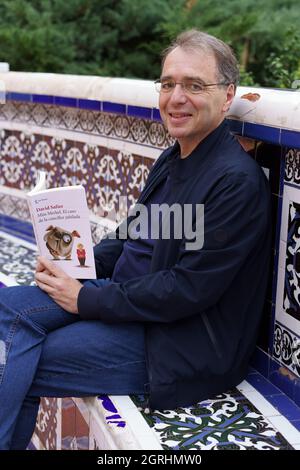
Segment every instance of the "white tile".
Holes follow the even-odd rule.
[[[281,225],[280,232],[280,240],[286,243],[287,241],[287,229],[288,225],[289,205],[289,199],[286,185],[284,188],[282,207],[281,222],[280,220]]]
[[[285,277],[285,270],[279,267],[277,276],[276,297],[276,306],[275,315],[276,319],[281,320],[282,315],[285,314],[284,308],[283,305],[284,287]]]
[[[116,406],[117,409],[120,409],[120,411],[126,409],[136,409],[136,406],[129,396],[125,395],[126,396],[115,396],[111,397],[111,398]]]
[[[158,149],[151,146],[145,145],[141,145],[133,143],[129,141],[124,141],[124,152],[133,153],[140,155],[156,160],[160,154],[161,154],[164,149]]]
[[[0,185],[0,193],[11,196],[23,199],[26,199],[26,195],[25,191],[15,188],[5,187],[7,186]]]
[[[15,286],[19,285],[15,280],[15,279],[9,277],[0,272],[0,282],[2,282],[5,286],[9,287],[11,286]]]
[[[248,400],[253,404],[264,417],[277,416],[281,416],[280,412],[269,402],[257,391],[249,391],[247,390],[243,392],[243,393]]]
[[[239,384],[236,388],[242,393],[245,394],[245,392],[255,392],[256,390],[252,385],[245,380]]]
[[[291,445],[298,444],[300,444],[300,433],[285,417],[281,416],[270,416],[266,418],[285,438]]]
[[[277,286],[276,299],[275,320],[277,321],[287,328],[297,336],[300,336],[300,325],[299,321],[286,312],[285,308],[287,308],[289,304],[288,299],[286,299],[286,305],[284,305],[284,296],[285,274],[285,270],[279,268],[278,273]]]
[[[140,444],[140,449],[149,449],[153,450],[158,449],[162,449],[162,447],[157,436],[153,432],[149,426],[139,410],[135,406],[135,409],[129,408],[122,410],[122,416],[124,416],[126,422],[135,438]]]
[[[286,259],[286,251],[287,243],[281,240],[280,239],[279,253],[279,257],[278,268],[285,269]]]

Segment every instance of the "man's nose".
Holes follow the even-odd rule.
[[[180,83],[176,83],[176,84],[172,92],[171,93],[170,101],[183,103],[186,102],[187,98],[185,93]]]

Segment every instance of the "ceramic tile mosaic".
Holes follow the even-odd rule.
[[[77,448],[79,450],[88,450],[89,446],[89,419],[87,423],[84,416],[81,411],[82,407],[77,406],[77,403],[75,403],[75,432]]]
[[[145,419],[151,428],[155,430],[164,449],[179,450],[263,450],[293,449],[292,447],[283,437],[239,391],[235,389],[225,394],[219,395],[212,399],[201,402],[192,407],[186,408],[180,408],[163,412],[155,411],[149,415],[142,412]],[[136,405],[143,407],[145,399],[143,395],[131,396]]]
[[[213,399],[207,400],[189,408],[163,412],[155,412],[151,415],[142,414],[149,425],[149,432],[155,432],[163,448],[202,449],[290,449],[291,447],[287,442],[253,405],[236,389]],[[96,401],[99,409],[96,415],[87,415],[85,407],[78,407],[78,399],[74,400],[70,398],[58,399],[43,398],[41,404],[35,435],[38,440],[40,448],[55,449],[86,449],[88,445],[90,449],[136,448],[137,442],[134,437],[135,430],[130,434],[128,425],[121,412],[108,397],[100,396]],[[32,282],[32,277],[24,277],[24,261],[32,255],[29,250],[19,246],[2,236],[0,248],[0,271],[6,269],[6,273],[13,275],[18,283],[26,284]],[[137,406],[143,405],[144,396],[136,396],[132,399]],[[8,261],[13,264],[7,266]],[[9,252],[9,261],[6,257]]]
[[[70,449],[77,450],[76,433],[76,406],[74,402],[71,398],[65,398],[62,400],[61,419],[62,423],[61,434],[61,446],[62,450]]]
[[[86,110],[74,109],[68,107],[47,105],[43,104],[21,103],[14,101],[9,101],[5,104],[0,105],[0,121],[8,121],[17,123],[21,123],[25,122],[29,125],[37,125],[42,127],[76,131],[112,138],[119,139],[152,147],[167,148],[173,141],[161,122],[115,114],[116,113],[90,111]]]
[[[300,269],[299,260],[299,252],[300,240],[299,236],[300,218],[300,192],[295,186],[291,186],[288,182],[284,188],[279,249],[277,281],[276,304],[274,334],[274,342],[273,353],[275,358],[297,375],[300,376],[300,303],[299,298],[300,286],[299,273]]]
[[[0,232],[0,272],[14,280],[21,285],[34,285],[34,274],[36,262],[36,251],[24,246],[21,240],[19,245],[6,238],[5,234]]]
[[[38,170],[46,170],[47,178],[47,187],[51,188],[59,186],[82,184],[86,189],[88,206],[94,214],[100,217],[108,217],[115,221],[117,211],[121,210],[122,198],[128,198],[128,209],[134,203],[144,186],[150,169],[153,164],[153,159],[134,154],[85,143],[34,134],[26,135],[22,132],[2,130],[0,185],[10,188],[16,188],[22,190],[28,190],[34,186],[37,180]]]
[[[57,449],[61,447],[61,435],[58,425],[60,421],[61,406],[61,400],[54,398],[42,398],[40,404],[39,413],[36,426],[35,433],[39,439],[41,444],[44,448],[49,450],[53,450]]]
[[[292,372],[300,377],[300,337],[280,323],[276,321],[275,326],[274,335],[274,339],[273,356],[278,360],[284,365],[288,367]]]
[[[59,185],[83,183],[86,187],[89,208],[96,219],[91,224],[94,243],[98,242],[114,223],[116,213],[123,217],[127,209],[122,198],[127,197],[129,206],[138,197],[157,154],[173,142],[153,109],[116,103],[51,96],[10,93],[7,103],[0,106],[0,187],[0,213],[17,218],[9,224],[2,218],[0,229],[15,236],[25,228],[18,227],[17,219],[27,221],[29,216],[25,198],[13,191],[24,190],[34,186],[38,169],[47,170],[49,188]],[[279,239],[280,216],[283,187],[283,168],[286,183],[299,186],[299,150],[287,149],[285,169],[283,165],[283,147],[262,143],[256,139],[287,145],[290,138],[298,148],[299,135],[290,131],[282,132],[278,126],[272,127],[251,122],[235,121],[235,114],[231,118],[232,132],[243,135],[240,144],[266,169],[272,190],[274,262],[275,267],[280,245],[277,299],[280,303],[281,312],[276,312],[274,343],[274,357],[290,370],[299,375],[299,361],[300,341],[297,335],[299,322],[298,293],[295,281],[298,271],[297,238],[297,221],[298,205],[297,197],[290,198],[292,204],[283,207],[283,220],[287,221],[285,238]],[[146,418],[164,446],[170,448],[184,446],[223,448],[287,448],[286,442],[240,392],[233,391],[189,409],[154,414]],[[37,445],[52,448],[84,449],[88,448],[108,448],[115,445],[100,427],[100,421],[86,412],[82,414],[76,401],[67,399],[57,401],[44,399],[41,408],[37,433]],[[0,233],[0,271],[2,283],[32,284],[35,264],[35,250],[23,242],[18,243]],[[268,353],[268,336],[272,344],[276,273],[272,266],[262,328],[263,336],[260,346]],[[232,109],[240,117],[252,119],[260,108],[261,100],[253,102],[244,99],[246,95],[237,99]],[[121,419],[108,422],[103,414],[105,426],[121,426],[117,430],[122,430]],[[28,229],[21,237],[30,242],[32,235]],[[175,421],[182,425],[176,428]],[[275,111],[282,112],[282,106]]]
[[[300,150],[295,149],[291,149],[287,152],[286,156],[285,175],[285,179],[284,177],[285,182],[291,183],[296,185],[300,185]]]

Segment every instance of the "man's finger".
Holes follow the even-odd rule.
[[[59,277],[65,277],[65,272],[51,261],[44,257],[40,256],[39,258],[38,256],[38,262],[42,264],[47,270],[51,272],[54,276]]]
[[[55,276],[50,273],[48,275],[47,273],[43,271],[44,272],[39,272],[35,273],[35,279],[40,282],[42,282],[42,283],[52,287],[53,288],[57,289],[57,280]]]
[[[36,279],[36,283],[38,287],[49,295],[51,296],[54,295],[55,291],[55,289],[47,284],[44,284],[44,283],[37,280]]]
[[[45,268],[43,264],[38,260],[36,266],[36,271],[39,272],[45,271]]]

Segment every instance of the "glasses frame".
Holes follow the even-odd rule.
[[[159,93],[169,93],[173,92],[177,84],[181,85],[182,90],[186,93],[191,94],[200,94],[205,90],[195,91],[187,91],[184,85],[184,82],[177,82],[173,79],[169,79],[169,81],[174,83],[174,87],[172,89],[168,90],[163,90],[161,87],[159,90],[157,85],[161,85],[161,79],[159,78],[154,81],[156,91]],[[222,86],[220,85],[227,86],[231,84],[232,83],[226,82],[220,82],[218,83],[211,83],[207,84],[203,83],[202,85],[204,88],[212,86]]]

